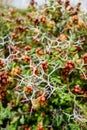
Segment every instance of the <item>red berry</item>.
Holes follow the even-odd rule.
[[[42,68],[45,70],[49,69],[48,68],[48,63],[46,62],[42,62]]]
[[[36,51],[36,52],[39,56],[43,54],[43,52],[41,48],[38,48]]]
[[[84,64],[87,64],[87,53],[86,53],[82,55],[83,61],[84,59]]]
[[[29,45],[25,46],[25,50],[28,51],[32,50],[31,49],[31,47],[32,46]]]
[[[75,68],[75,64],[71,61],[69,61],[65,63],[65,68],[69,68],[70,70],[74,68]]]
[[[30,86],[26,86],[25,85],[24,90],[27,94],[30,94],[33,90],[34,89]]]
[[[80,85],[75,85],[72,90],[73,93],[82,94],[83,92],[82,87],[81,89]]]

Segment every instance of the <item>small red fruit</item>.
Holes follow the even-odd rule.
[[[46,16],[42,16],[40,19],[40,21],[41,23],[46,24],[47,20],[46,22]]]
[[[29,45],[25,46],[25,50],[28,51],[32,50],[31,49],[31,47],[32,46]]]
[[[75,14],[72,18],[73,23],[77,24],[79,19],[78,18],[77,14],[76,16]]]
[[[73,93],[82,94],[83,92],[82,87],[81,89],[80,85],[75,85],[72,90]]]
[[[86,53],[82,55],[82,59],[84,60],[84,64],[87,64],[87,53]]]
[[[16,76],[20,74],[20,67],[18,66],[14,68],[13,68],[11,72],[12,75]]]
[[[0,68],[4,66],[4,61],[0,60]]]
[[[43,52],[41,48],[38,48],[36,51],[36,52],[40,57],[43,53]]]
[[[40,23],[40,22],[38,18],[34,20],[34,24],[37,25]]]
[[[75,68],[75,64],[71,61],[67,61],[65,64],[65,68],[69,68],[70,70],[74,68]]]
[[[42,105],[46,103],[46,96],[47,95],[43,94],[43,92],[39,92],[38,95],[38,100]]]
[[[46,62],[42,62],[42,68],[45,70],[49,69],[48,68],[48,63]]]
[[[19,37],[19,35],[15,33],[12,33],[11,36],[11,38],[16,39],[20,38]]]
[[[27,94],[30,94],[33,90],[34,89],[30,86],[26,86],[25,85],[24,90]]]
[[[23,56],[23,58],[26,63],[30,63],[31,58],[28,56]]]
[[[67,35],[63,34],[60,34],[59,39],[59,41],[63,42],[67,40],[68,39]]]

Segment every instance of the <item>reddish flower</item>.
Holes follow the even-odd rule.
[[[45,70],[49,69],[48,68],[48,63],[46,62],[42,62],[42,68]]]
[[[65,68],[67,68],[71,70],[71,69],[75,68],[75,64],[71,61],[69,61],[65,63]]]
[[[65,2],[65,7],[68,7],[70,5],[70,1],[68,0]]]
[[[28,56],[23,56],[23,58],[26,63],[30,63],[31,58]]]
[[[11,36],[11,38],[16,39],[20,38],[19,37],[19,35],[15,33],[12,33]]]
[[[28,13],[27,16],[27,18],[31,21],[33,21],[32,14]]]
[[[34,6],[36,4],[35,0],[31,0],[30,5]]]
[[[24,21],[23,18],[16,18],[15,21],[19,24],[20,24]]]
[[[73,12],[74,11],[74,7],[70,6],[68,9],[68,11]]]
[[[38,48],[36,51],[36,52],[39,56],[43,54],[43,52],[41,48]]]
[[[83,92],[82,87],[81,89],[80,85],[75,85],[72,90],[73,93],[82,94]]]
[[[45,104],[46,102],[46,95],[42,93],[44,92],[39,92],[38,95],[38,100],[41,104]]]
[[[31,47],[32,46],[29,45],[25,46],[25,50],[28,51],[32,50],[31,49]]]
[[[4,101],[3,100],[6,95],[6,90],[4,90],[1,86],[0,88],[0,101]]]
[[[3,86],[8,84],[8,80],[9,76],[8,72],[4,72],[0,73],[0,85]]]
[[[35,25],[38,25],[40,23],[39,19],[35,19],[34,22]]]
[[[24,90],[27,94],[30,94],[33,90],[34,89],[30,86],[26,86],[25,85]]]
[[[35,75],[39,74],[39,69],[38,68],[32,67],[30,70],[32,74],[37,74]]]
[[[21,25],[18,26],[14,29],[18,32],[19,31],[23,32],[24,30],[23,26]]]
[[[86,53],[82,55],[83,61],[84,59],[84,64],[87,64],[87,53]]]
[[[1,59],[0,62],[0,68],[4,66],[4,63]]]
[[[63,42],[67,40],[68,36],[67,38],[67,35],[64,34],[60,34],[59,39],[59,40]]]
[[[66,29],[69,31],[70,30],[72,30],[72,24],[71,23],[67,23],[66,25]]]
[[[20,74],[20,67],[18,66],[14,68],[13,68],[11,72],[12,75],[16,76]]]
[[[62,5],[62,0],[58,0],[58,4]]]
[[[70,69],[68,68],[63,68],[62,71],[62,75],[64,76],[68,76],[70,71]]]
[[[74,45],[75,51],[81,51],[83,49],[81,47],[76,45],[75,47]]]
[[[77,5],[77,7],[80,7],[81,6],[81,2],[80,1]]]
[[[10,8],[10,11],[11,15],[15,14],[16,12],[17,11],[13,8]]]
[[[75,64],[71,61],[67,61],[65,64],[65,66],[62,70],[62,74],[65,76],[68,76],[70,71],[71,70],[75,68]]]
[[[79,20],[77,15],[74,15],[72,18],[73,23],[78,23],[78,19]]]
[[[42,16],[40,19],[40,21],[41,23],[46,24],[47,20],[46,22],[46,16]]]

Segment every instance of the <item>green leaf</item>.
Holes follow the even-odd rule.
[[[11,120],[11,124],[12,124],[16,123],[19,119],[19,117],[18,116],[14,116],[12,122]]]
[[[21,120],[20,118],[20,123],[23,124],[24,124],[25,120],[24,116],[22,114]]]

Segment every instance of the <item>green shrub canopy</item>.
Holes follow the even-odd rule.
[[[75,8],[70,5],[69,1],[63,2],[60,0],[50,0],[50,6],[46,5],[43,7],[35,7],[34,5],[30,6],[27,10],[18,10],[13,8],[3,9],[1,6],[0,13],[0,103],[0,129],[13,130],[87,130],[87,14],[80,11],[80,3]]]

